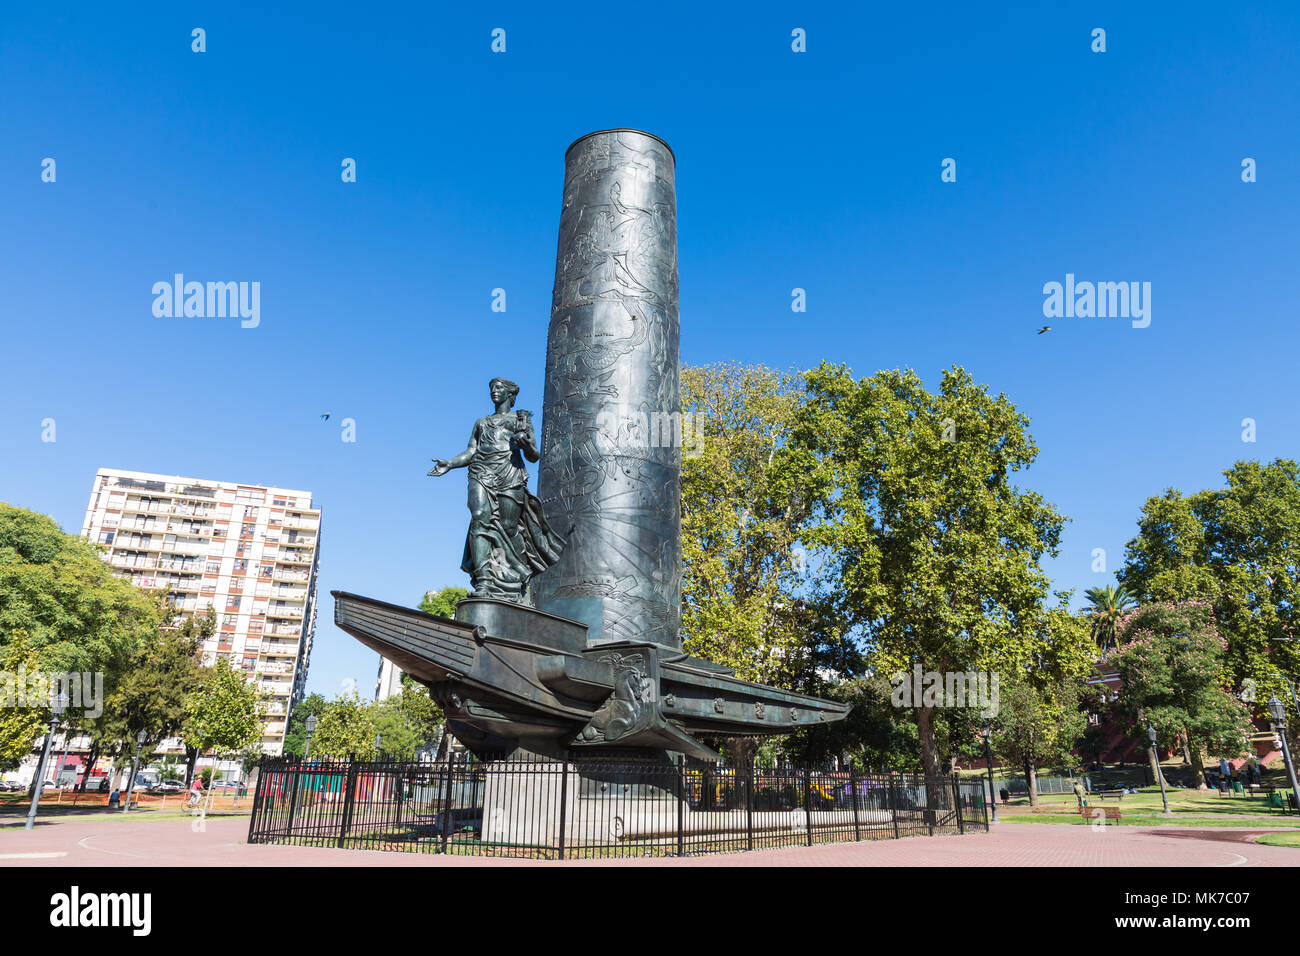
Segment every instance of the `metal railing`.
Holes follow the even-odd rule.
[[[678,856],[988,830],[987,812],[981,783],[956,778],[783,767],[735,767],[684,760],[610,760],[571,755],[568,760],[479,760],[463,753],[438,762],[383,761],[301,761],[292,757],[264,758],[260,768],[247,842],[549,859],[625,856]]]

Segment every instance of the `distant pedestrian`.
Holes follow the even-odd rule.
[[[1088,806],[1086,791],[1081,781],[1076,780],[1074,784],[1073,789],[1078,803],[1078,807],[1082,808]]]

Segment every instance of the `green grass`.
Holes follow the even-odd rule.
[[[1119,821],[1108,820],[1106,826],[1144,826],[1212,828],[1232,828],[1247,829],[1263,827],[1285,827],[1300,830],[1300,818],[1277,815],[1273,818],[1248,818],[1220,819],[1176,814],[1167,817],[1158,812],[1154,815],[1123,815]],[[1021,816],[1006,815],[999,818],[1002,824],[1037,824],[1086,826],[1091,824],[1080,817],[1027,815]]]
[[[103,804],[83,803],[76,807],[68,800],[61,804],[57,802],[57,797],[46,794],[42,798],[37,811],[37,822],[59,819],[98,820],[121,819],[123,812],[121,808],[110,810]],[[0,830],[24,827],[30,803],[26,794],[0,793]],[[127,815],[133,820],[172,820],[188,818],[191,814],[181,808],[180,800],[163,809],[150,805],[132,809]],[[248,816],[251,812],[251,799],[241,798],[239,808],[232,809],[228,800],[216,800],[207,814],[207,818]]]
[[[1262,835],[1255,839],[1257,843],[1274,846],[1300,847],[1300,833],[1276,833]]]
[[[1300,828],[1300,817],[1269,810],[1264,797],[1222,796],[1216,792],[1175,789],[1168,792],[1171,816],[1164,816],[1160,787],[1145,787],[1136,794],[1126,794],[1122,799],[1089,797],[1089,807],[1116,807],[1121,813],[1120,826],[1260,827],[1265,826]],[[1040,795],[1038,810],[1030,810],[1027,798],[1018,798],[1005,805],[1002,820],[1009,823],[1044,823],[1064,825],[1090,825],[1078,815],[1076,798],[1072,795]]]

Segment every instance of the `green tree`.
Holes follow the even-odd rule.
[[[681,380],[683,408],[694,421],[699,453],[684,456],[682,466],[682,632],[685,648],[691,653],[732,668],[743,679],[792,688],[809,669],[812,655],[799,620],[808,607],[798,601],[811,579],[809,563],[800,542],[814,511],[831,491],[825,469],[816,458],[791,448],[789,440],[805,398],[800,378],[760,366],[716,365],[682,368]]]
[[[1242,460],[1224,472],[1227,485],[1186,495],[1171,489],[1144,502],[1137,535],[1128,544],[1120,581],[1144,600],[1169,602],[1206,601],[1212,606],[1217,629],[1227,641],[1224,664],[1229,684],[1255,700],[1255,708],[1274,694],[1291,709],[1288,734],[1293,746],[1300,745],[1300,728],[1285,680],[1300,677],[1300,469],[1293,460],[1277,459],[1267,464]]]
[[[113,577],[110,567],[101,560],[99,548],[77,537],[64,534],[50,517],[0,503],[0,650],[20,635],[45,672],[102,672],[106,693],[112,693],[129,669],[136,650],[157,636],[158,612],[149,597],[126,581]]]
[[[0,770],[12,770],[33,751],[33,742],[47,731],[52,713],[48,706],[26,706],[26,681],[18,687],[17,675],[37,672],[40,668],[40,658],[32,647],[25,631],[15,630],[9,634],[8,641],[0,646],[0,678],[5,679],[5,685],[0,688]],[[7,682],[13,680],[12,686]]]
[[[993,397],[960,367],[945,372],[937,393],[928,392],[913,371],[885,371],[858,381],[846,367],[823,364],[805,375],[809,397],[791,442],[832,469],[834,491],[818,525],[804,533],[804,539],[827,550],[830,587],[822,586],[842,621],[862,630],[874,670],[885,675],[910,672],[916,662],[928,671],[1009,671],[1030,666],[1055,640],[1047,606],[1049,581],[1039,561],[1057,553],[1064,517],[1039,495],[1013,485],[1013,476],[1031,465],[1039,450],[1027,430],[1029,420],[1003,395]],[[919,701],[913,709],[926,773],[941,773],[934,708]],[[1091,653],[1067,640],[1070,654],[1083,661]]]
[[[200,656],[203,642],[215,632],[215,615],[210,611],[177,619],[170,607],[170,595],[163,593],[157,596],[159,619],[173,623],[159,630],[153,639],[143,642],[133,655],[130,666],[113,693],[109,694],[101,727],[104,732],[113,732],[128,742],[135,742],[140,731],[146,732],[145,752],[160,740],[180,734],[185,719],[186,703],[203,680],[203,669]]]
[[[884,677],[870,674],[840,681],[825,692],[827,697],[850,704],[852,709],[844,720],[809,729],[806,743],[786,746],[802,761],[818,762],[832,756],[848,756],[860,770],[877,772],[892,771],[915,771],[920,765],[920,750],[915,724],[908,713],[891,704],[891,684]]]
[[[1061,659],[1050,656],[1037,659],[1033,666],[1019,667],[1002,672],[997,714],[989,721],[993,731],[992,750],[1012,765],[1022,767],[1030,795],[1030,806],[1039,806],[1039,767],[1044,765],[1070,767],[1080,765],[1074,749],[1087,731],[1089,693],[1081,675],[1073,671],[1073,659],[1067,657],[1063,668]],[[1080,621],[1079,632],[1088,633]]]
[[[1225,689],[1224,642],[1217,630],[1212,608],[1204,602],[1165,603],[1157,602],[1143,607],[1124,622],[1120,652],[1111,659],[1122,679],[1120,705],[1134,731],[1144,737],[1147,724],[1156,728],[1159,740],[1170,746],[1177,737],[1185,738],[1199,787],[1205,789],[1203,751],[1235,755],[1242,753],[1250,722],[1248,709]]]
[[[284,738],[282,753],[303,758],[306,744],[306,735],[305,722],[308,717],[315,716],[318,720],[328,705],[326,698],[318,693],[311,693],[295,706],[290,717]]]
[[[1092,635],[1101,650],[1105,651],[1112,650],[1117,646],[1120,625],[1125,614],[1136,606],[1136,600],[1126,589],[1124,585],[1093,588],[1089,589],[1084,593],[1088,603],[1086,611],[1089,617]]]
[[[436,592],[432,591],[427,591],[417,608],[426,613],[445,618],[453,618],[456,604],[468,596],[468,591],[460,587],[445,587]]]
[[[363,701],[354,692],[341,696],[330,702],[319,716],[312,742],[312,759],[372,759],[375,751],[375,736],[380,732],[377,726],[375,705]]]
[[[199,754],[209,751],[220,757],[235,754],[259,740],[262,734],[262,711],[258,693],[239,671],[235,670],[227,659],[219,657],[213,666],[203,669],[200,680],[186,698],[181,738]]]

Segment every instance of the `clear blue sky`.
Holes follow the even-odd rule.
[[[95,470],[102,466],[311,489],[324,512],[321,584],[413,605],[426,589],[465,582],[458,568],[466,522],[463,475],[427,479],[428,459],[460,451],[494,374],[521,382],[520,406],[539,410],[565,146],[582,133],[613,126],[641,127],[665,138],[677,151],[683,362],[734,360],[788,368],[843,361],[860,374],[909,365],[934,386],[943,367],[959,363],[1030,415],[1041,458],[1021,479],[1073,518],[1051,572],[1059,586],[1080,589],[1113,580],[1090,572],[1092,548],[1103,547],[1116,568],[1143,499],[1167,487],[1206,488],[1235,460],[1300,454],[1296,313],[1300,250],[1300,14],[1281,4],[929,4],[907,10],[796,4],[658,4],[375,5],[169,4],[9,7],[0,28],[0,301],[5,346],[0,388],[0,500],[47,513],[78,532]],[[260,281],[261,327],[241,330],[237,320],[154,318],[151,286],[179,271],[191,279]],[[1056,319],[1041,337],[1044,282],[1082,279],[1152,283],[1152,325],[1134,330],[1126,319]],[[349,676],[370,690],[378,658],[334,628],[325,597],[308,688],[332,695]],[[808,313],[791,313],[791,288],[807,289]],[[340,182],[342,158],[358,160],[358,183]],[[507,29],[507,53],[489,51],[492,28]],[[191,53],[191,28],[207,30],[207,53]],[[957,159],[957,183],[939,182],[944,157]],[[1258,183],[1241,182],[1242,158],[1258,161]],[[358,442],[342,443],[338,422],[355,418]],[[507,313],[489,311],[494,287],[507,289]],[[790,51],[793,28],[806,29],[808,53]],[[41,183],[42,158],[57,160],[57,182]],[[1107,52],[1090,52],[1094,27],[1107,30]],[[57,442],[41,443],[42,419],[56,419]],[[1257,443],[1240,440],[1245,417],[1257,420]]]

